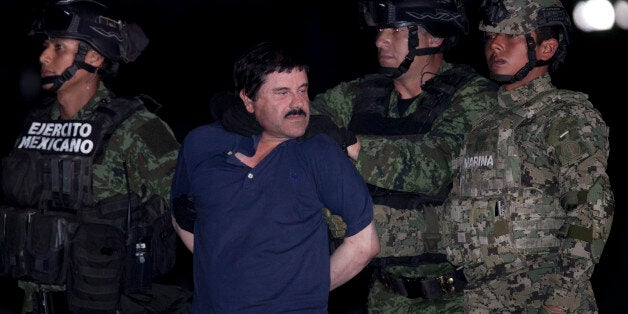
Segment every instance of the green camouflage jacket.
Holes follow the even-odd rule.
[[[434,121],[432,129],[419,140],[392,137],[359,135],[361,143],[361,150],[356,165],[366,182],[384,188],[409,192],[435,194],[451,183],[451,160],[456,157],[464,134],[469,130],[472,122],[486,112],[491,110],[495,104],[495,84],[480,75],[466,83],[461,89],[454,93],[452,104]],[[359,79],[344,82],[315,97],[310,104],[312,113],[329,115],[340,126],[347,126],[350,120]],[[397,103],[398,93],[393,90],[388,113],[389,117],[399,117]],[[405,116],[415,112],[418,100],[415,100],[406,111]],[[444,62],[438,72],[439,74],[451,68],[451,64]]]
[[[110,138],[105,149],[102,161],[94,165],[93,172],[93,190],[95,202],[118,194],[127,195],[125,172],[123,163],[126,162],[128,170],[130,190],[140,195],[144,203],[151,195],[158,195],[164,197],[166,201],[170,199],[170,187],[175,168],[179,145],[170,127],[153,113],[147,110],[141,110],[136,112],[123,122]],[[87,105],[82,108],[72,119],[79,120],[84,120],[89,118],[101,99],[115,97],[101,82],[97,92]],[[50,118],[55,120],[60,118],[60,110],[59,103],[54,103]]]
[[[477,74],[452,95],[452,104],[435,119],[430,130],[421,137],[362,135],[358,134],[361,142],[361,150],[356,165],[366,182],[387,189],[432,195],[447,189],[451,183],[451,162],[457,155],[464,137],[476,119],[496,106],[495,92],[498,88],[493,82]],[[414,208],[402,209],[385,206],[375,206],[375,221],[380,239],[381,251],[379,257],[395,255],[399,256],[420,254],[424,252],[423,235],[425,224],[421,213]],[[360,78],[338,85],[315,97],[310,104],[312,114],[324,114],[330,116],[339,126],[347,126],[350,122]],[[335,237],[343,237],[343,226],[339,217],[328,217],[328,222]],[[399,95],[393,88],[387,117],[399,117],[397,105]],[[420,93],[405,112],[406,116],[414,113],[422,96]],[[439,74],[451,68],[452,64],[444,62],[438,72]]]

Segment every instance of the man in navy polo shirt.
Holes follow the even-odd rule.
[[[373,203],[364,182],[349,158],[328,135],[319,134],[306,141],[301,140],[309,121],[308,66],[272,43],[265,42],[256,46],[240,57],[233,66],[236,89],[248,112],[253,114],[264,130],[261,134],[248,137],[226,131],[218,122],[203,126],[191,131],[186,137],[180,151],[172,188],[174,225],[184,243],[194,254],[194,290],[193,313],[214,313],[255,312],[263,313],[292,312],[327,313],[328,293],[360,272],[379,251],[379,242],[373,223]],[[342,216],[347,225],[346,236],[342,245],[329,256],[327,227],[321,208],[328,208],[332,213]],[[189,207],[196,212],[191,220]]]

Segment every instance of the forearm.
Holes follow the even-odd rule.
[[[342,244],[335,250],[330,259],[330,280],[331,278],[330,291],[347,282],[361,271],[379,251],[379,241],[373,221],[368,226],[358,233],[350,237],[345,238]]]
[[[341,127],[347,127],[351,119],[353,108],[353,102],[357,86],[357,80],[347,82],[343,82],[332,88],[322,93],[315,96],[310,103],[310,114],[315,115],[317,114],[329,116],[335,124]]]
[[[194,239],[194,234],[183,229],[178,225],[174,216],[172,216],[172,223],[175,230],[177,234],[189,251],[193,253]]]
[[[367,183],[388,189],[408,192],[430,194],[437,194],[447,187],[451,181],[451,166],[450,161],[454,158],[453,151],[458,149],[458,143],[445,137],[438,139],[439,144],[422,140],[403,139],[381,136],[359,135],[360,150],[357,159],[356,166],[362,176]]]

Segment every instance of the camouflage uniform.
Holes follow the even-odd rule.
[[[472,312],[507,310],[511,312],[537,312],[545,302],[577,312],[596,312],[597,308],[589,279],[600,257],[610,229],[614,202],[606,170],[609,149],[608,130],[599,113],[582,93],[556,89],[551,83],[548,73],[510,92],[500,89],[498,93],[499,108],[478,120],[464,142],[460,157],[454,161],[454,185],[445,204],[443,227],[449,235],[446,239],[448,259],[456,265],[463,266],[469,283],[465,292],[465,308]]]
[[[356,165],[366,182],[387,189],[434,195],[447,191],[451,183],[451,162],[460,148],[461,141],[473,122],[479,117],[494,107],[496,86],[486,78],[476,75],[454,93],[451,104],[434,121],[431,129],[420,138],[413,136],[402,136],[358,135],[361,142],[361,150]],[[436,221],[425,221],[424,211],[437,212],[439,207],[429,206],[425,208],[396,208],[376,203],[374,207],[374,219],[380,239],[381,252],[377,257],[404,256],[415,256],[429,251],[436,252],[444,252],[441,245],[433,245],[439,239]],[[450,300],[427,300],[419,298],[411,299],[389,291],[377,280],[369,295],[369,311],[377,313],[404,312],[442,312],[461,311],[461,295],[457,294]],[[344,82],[313,99],[310,106],[313,114],[322,114],[330,116],[338,126],[347,126],[351,119],[360,78],[348,82]],[[451,271],[451,265],[444,263],[412,267],[396,266],[389,269],[390,272],[411,277],[433,277]],[[339,217],[326,215],[333,237],[342,238],[344,225]],[[394,118],[398,117],[398,93],[392,90],[387,116]],[[422,92],[412,103],[406,111],[405,116],[413,113],[424,94]],[[438,75],[452,68],[452,64],[444,62],[439,70]],[[430,242],[431,249],[426,248],[426,242]],[[428,233],[428,239],[423,238]]]
[[[176,236],[168,209],[171,179],[174,173],[179,146],[170,127],[146,108],[142,97],[116,97],[102,82],[114,77],[121,62],[134,62],[149,42],[139,25],[121,20],[103,4],[97,1],[68,0],[49,3],[32,25],[29,35],[46,40],[40,58],[43,70],[50,63],[59,64],[56,39],[79,40],[72,62],[61,72],[43,76],[41,80],[42,87],[52,93],[41,106],[33,108],[26,119],[22,133],[11,153],[2,160],[2,187],[8,206],[0,206],[0,272],[19,280],[18,286],[25,291],[23,312],[114,312],[118,310],[134,312],[136,307],[151,308],[178,306],[191,295],[178,287],[154,284],[151,279],[171,271],[176,257]],[[84,105],[69,119],[62,119],[59,90],[64,86],[63,95],[77,92],[92,95],[88,102],[68,105]],[[72,81],[80,71],[94,74],[82,85]],[[93,49],[103,58],[100,63],[97,58],[86,58]]]
[[[127,163],[130,190],[139,194],[142,202],[146,202],[151,195],[159,195],[169,201],[170,186],[176,162],[179,145],[172,131],[168,125],[153,113],[147,110],[140,110],[126,119],[112,135],[103,154],[102,162],[95,164],[93,168],[93,178],[94,202],[99,201],[115,195],[127,193],[124,163]],[[88,120],[94,110],[102,99],[113,99],[113,94],[101,83],[97,92],[91,100],[71,119],[76,120]],[[51,114],[51,119],[56,120],[60,118],[60,109],[58,105],[53,107]]]
[[[108,141],[102,155],[102,159],[94,163],[92,170],[93,201],[97,204],[101,201],[133,193],[138,195],[143,203],[147,202],[151,196],[160,196],[168,204],[171,180],[173,175],[179,146],[170,127],[166,124],[153,113],[145,109],[141,109],[133,114],[121,123]],[[32,281],[24,281],[20,280],[17,285],[26,291],[23,312],[30,312],[35,310],[33,302],[35,300],[32,294],[38,291],[66,291],[66,286],[43,284]],[[115,99],[113,95],[101,82],[95,96],[71,119],[75,121],[83,121],[92,120],[94,111],[102,101]],[[60,108],[57,102],[49,106],[51,120],[60,120]],[[4,169],[3,170],[3,185],[8,184],[6,178],[24,175],[20,172],[14,173],[14,169]],[[81,219],[89,220],[93,222],[114,223],[98,217],[86,217]],[[17,186],[10,189],[14,191],[29,188]],[[50,200],[43,198],[39,204],[47,204]],[[5,191],[10,190],[5,186]],[[46,211],[47,207],[40,210]]]
[[[549,71],[555,70],[564,59],[571,28],[570,16],[558,0],[495,0],[485,6],[485,13],[479,30],[497,34],[487,38],[487,59],[492,45],[496,50],[516,36],[503,36],[496,42],[499,34],[524,36],[528,52],[543,44],[533,40],[533,31],[543,40],[556,40],[558,44],[553,57],[548,60],[538,60],[535,53],[526,54],[528,63],[512,75],[500,73],[491,77],[505,84],[498,92],[499,107],[476,122],[464,142],[460,156],[454,161],[454,185],[445,204],[444,216],[441,220],[449,261],[463,267],[469,283],[464,293],[465,308],[470,312],[548,312],[546,305],[558,306],[570,312],[597,312],[595,297],[589,280],[600,257],[609,234],[614,210],[614,199],[606,169],[609,150],[608,129],[600,114],[589,101],[586,94],[557,88],[552,85]],[[537,76],[530,70],[540,66],[545,66]],[[523,85],[517,84],[524,78],[532,79]],[[546,32],[551,28],[560,32]]]

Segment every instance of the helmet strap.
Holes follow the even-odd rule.
[[[501,84],[511,84],[521,80],[535,67],[546,65],[548,61],[536,60],[535,49],[536,45],[532,37],[528,32],[525,36],[527,47],[528,62],[520,69],[513,75],[498,75],[491,72],[490,75],[491,78]]]
[[[53,76],[42,78],[41,83],[43,85],[52,83],[53,85],[50,89],[50,91],[55,92],[67,81],[72,78],[79,69],[83,69],[91,73],[95,73],[100,69],[82,61],[76,61],[79,60],[84,60],[87,52],[87,50],[80,48],[83,46],[79,44],[79,51],[76,53],[73,64],[64,70],[64,71],[61,75]]]
[[[418,26],[415,24],[406,26],[408,27],[408,48],[409,52],[401,63],[398,68],[381,67],[379,73],[393,79],[398,77],[405,73],[409,68],[414,60],[415,56],[419,56],[435,54],[441,51],[442,45],[438,47],[434,47],[415,49],[419,45],[418,34]]]

